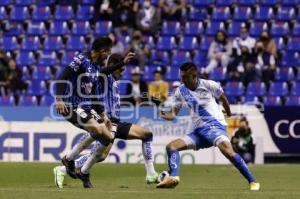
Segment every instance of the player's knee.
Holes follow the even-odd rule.
[[[152,132],[146,131],[145,132],[143,135],[144,135],[143,138],[144,141],[152,141],[153,140],[153,136]]]
[[[177,148],[175,144],[171,143],[169,143],[166,147],[167,152],[169,150],[177,150]]]

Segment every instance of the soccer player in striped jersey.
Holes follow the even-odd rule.
[[[76,55],[70,65],[65,68],[57,79],[56,88],[56,108],[57,112],[65,117],[65,119],[74,125],[85,130],[90,133],[91,137],[100,142],[105,146],[107,146],[113,141],[114,136],[105,124],[108,120],[103,121],[100,115],[103,111],[103,107],[93,103],[98,98],[92,98],[99,94],[98,89],[103,85],[99,85],[100,73],[110,73],[122,67],[126,63],[127,63],[134,57],[134,53],[129,53],[125,58],[111,68],[102,70],[100,67],[106,59],[110,52],[112,45],[112,41],[106,37],[101,38],[98,38],[93,42],[91,51],[87,53],[80,53]],[[79,153],[87,146],[77,145],[62,159],[62,163],[66,166],[68,174],[72,177],[76,178],[74,171],[74,160]]]
[[[153,163],[152,144],[152,139],[153,135],[150,131],[140,126],[133,124],[120,121],[120,96],[118,86],[118,80],[120,79],[125,68],[123,67],[109,75],[108,75],[105,83],[104,83],[107,87],[107,89],[101,88],[99,93],[103,93],[107,91],[106,93],[100,101],[102,101],[107,115],[112,122],[112,130],[115,134],[116,138],[127,140],[134,139],[138,139],[142,140],[142,152],[144,157],[146,170],[146,183],[157,183],[158,173],[155,171]],[[77,177],[81,179],[85,188],[89,188],[93,187],[90,181],[89,176],[90,170],[95,163],[103,161],[107,156],[113,144],[106,146],[101,143],[97,141],[92,149],[89,154],[82,156],[75,161],[75,167],[79,169],[77,169]],[[61,188],[63,186],[63,182],[65,173],[65,167],[55,167],[56,171],[55,176],[57,186]],[[108,68],[110,68],[117,63],[118,63],[123,59],[121,55],[117,54],[112,54],[108,60]],[[78,141],[83,145],[87,145],[91,144],[94,140],[90,135],[86,134]]]
[[[190,110],[194,127],[194,131],[183,137],[170,142],[166,147],[168,158],[169,171],[170,175],[157,185],[157,188],[174,188],[179,182],[179,164],[180,158],[179,151],[191,149],[198,150],[202,148],[208,148],[214,146],[218,147],[225,157],[232,162],[232,163],[248,181],[250,185],[250,190],[260,190],[260,185],[253,176],[242,158],[234,152],[226,132],[226,127],[227,125],[223,114],[219,106],[216,101],[216,99],[222,102],[222,105],[226,111],[227,117],[231,115],[230,107],[227,99],[224,94],[223,90],[219,84],[210,80],[199,79],[197,76],[197,66],[193,63],[188,62],[180,66],[180,76],[182,84],[176,89],[174,95],[165,103],[160,112],[161,117],[167,120],[171,120],[175,118],[180,109],[183,105],[187,105]]]

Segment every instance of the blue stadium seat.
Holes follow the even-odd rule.
[[[55,52],[51,51],[47,52],[48,51],[43,51],[45,52],[42,52],[40,56],[38,61],[39,65],[44,65],[51,66],[57,64],[57,60]]]
[[[206,66],[207,64],[207,53],[204,51],[196,51],[194,56],[193,61],[197,66],[202,67]]]
[[[253,37],[258,37],[260,35],[263,30],[268,30],[268,28],[267,23],[263,22],[254,22],[256,23],[252,23],[250,27],[250,35],[255,36]]]
[[[8,18],[8,16],[4,6],[1,6],[0,9],[0,20],[4,20]]]
[[[57,20],[63,21],[68,20],[74,19],[73,18],[74,16],[73,11],[71,6],[56,6],[55,14],[54,15],[54,19]]]
[[[254,16],[255,20],[263,21],[267,21],[273,19],[274,15],[273,10],[271,7],[257,7],[256,10],[256,12]]]
[[[276,37],[278,38],[274,38],[275,43],[277,48],[277,50],[284,50],[286,47],[286,45],[285,45],[283,37]]]
[[[299,96],[300,94],[300,82],[298,82],[294,84],[291,90],[291,95],[294,96]]]
[[[174,37],[164,36],[163,37],[159,37],[157,44],[157,49],[160,50],[175,50],[177,47],[175,42],[175,38]]]
[[[280,66],[287,67],[293,66],[297,66],[298,65],[297,61],[296,56],[297,53],[293,51],[284,51],[283,53],[282,51],[282,56],[280,62]]]
[[[17,65],[32,65],[36,62],[33,52],[24,51],[20,51],[22,52],[19,52],[16,58]]]
[[[300,44],[299,46],[300,41],[300,37],[292,37],[294,38],[290,38],[287,45],[287,50],[292,51],[300,51]]]
[[[197,38],[195,37],[181,37],[179,43],[179,49],[182,50],[187,50],[189,51],[194,50],[199,47],[197,40]]]
[[[160,64],[166,65],[170,64],[170,60],[169,55],[167,51],[153,50],[151,54],[151,62],[158,63],[162,63]]]
[[[175,81],[179,80],[179,67],[173,66],[172,64],[172,66],[167,68],[166,76],[166,80],[171,81]]]
[[[31,81],[27,81],[28,85],[27,94],[30,95],[43,95],[47,93],[47,89],[45,81],[44,81],[40,79],[35,79]]]
[[[4,32],[4,36],[19,36],[23,33],[23,29],[21,24],[13,21],[10,21],[8,25],[8,30]]]
[[[83,35],[87,35],[91,32],[90,25],[88,21],[79,21],[73,24],[72,33],[73,35],[77,35],[79,36]]]
[[[206,51],[209,49],[210,45],[214,38],[215,37],[202,37],[200,44],[200,49]]]
[[[275,36],[273,37],[278,37],[285,36],[289,34],[289,30],[288,23],[284,22],[286,23],[273,23],[271,29],[271,35]]]
[[[49,33],[51,35],[57,35],[55,36],[62,35],[67,35],[69,32],[69,30],[66,22],[53,22],[52,24],[51,22]]]
[[[27,7],[17,6],[13,6],[10,15],[10,20],[15,21],[23,21],[28,19],[29,18],[29,14],[28,9]]]
[[[93,16],[94,8],[89,6],[79,6],[76,16],[77,20],[83,20],[87,21]]]
[[[31,79],[31,75],[27,66],[20,66],[22,71],[22,80],[26,80],[24,81],[29,80]]]
[[[214,68],[212,72],[210,73],[209,78],[210,79],[217,81],[222,81],[226,79],[226,72],[227,72],[226,68],[219,67],[215,67],[217,68]]]
[[[20,96],[18,106],[36,106],[38,105],[36,96],[31,96],[27,95],[25,96]]]
[[[27,35],[34,36],[41,36],[46,34],[46,32],[45,23],[41,22],[32,22],[28,24],[28,28],[26,32]]]
[[[259,82],[250,82],[247,88],[247,96],[264,96],[266,93],[266,88],[265,83],[261,82],[257,81]]]
[[[216,0],[215,4],[217,5],[215,6],[230,6],[236,2],[236,0]]]
[[[112,33],[112,22],[110,21],[99,21],[96,23],[95,30],[95,34],[98,35],[106,35],[110,33],[111,31]]]
[[[96,0],[82,0],[82,4],[87,5],[94,5]]]
[[[76,51],[67,51],[63,54],[62,59],[62,60],[61,64],[65,66],[69,65],[71,61],[72,61],[74,57],[77,53]]]
[[[238,4],[241,6],[252,6],[256,4],[257,3],[256,0],[238,0]]]
[[[69,38],[66,45],[66,49],[70,51],[71,50],[77,50],[79,51],[85,48],[86,48],[86,46],[85,41],[83,36],[73,36]]]
[[[191,56],[189,52],[185,51],[176,51],[172,56],[171,61],[172,59],[172,66],[176,66],[175,67],[179,66],[184,63],[186,62],[190,62],[191,60]]]
[[[275,79],[277,81],[289,81],[294,80],[295,77],[294,76],[293,69],[290,67],[283,67],[279,68],[276,68]]]
[[[298,6],[300,4],[300,0],[281,0],[282,5],[285,6]]]
[[[40,49],[41,47],[40,40],[39,42],[39,37],[37,36],[28,36],[24,38],[22,42],[21,49],[24,51],[36,51]]]
[[[289,21],[294,19],[295,17],[295,12],[294,8],[286,7],[280,7],[278,10],[278,12],[276,16],[276,21]]]
[[[9,51],[13,51],[18,49],[18,45],[17,40],[15,36],[11,37],[3,37],[1,42],[4,50]]]
[[[150,50],[155,48],[156,46],[154,40],[152,36],[143,36],[143,40],[146,44],[147,48],[150,49]]]
[[[281,100],[279,96],[268,96],[264,97],[264,105],[267,106],[280,106],[282,105]]]
[[[34,67],[33,70],[32,75],[32,79],[43,80],[48,80],[53,78],[53,76],[51,72],[51,70],[49,66],[45,66],[39,65],[38,67]]]
[[[36,0],[36,4],[42,6],[48,6],[53,4],[57,1],[55,0]]]
[[[287,102],[286,100],[285,106],[300,106],[300,96],[289,96],[291,97],[287,97]]]
[[[224,28],[224,23],[222,22],[210,22],[212,23],[208,23],[207,28],[206,26],[205,34],[211,36],[216,36],[214,35],[218,32],[216,31],[223,30],[224,30],[225,26]]]
[[[13,96],[0,96],[0,106],[6,106],[4,107],[9,106],[15,106],[15,101]]]
[[[274,6],[279,3],[280,3],[279,0],[261,0],[259,1],[260,5],[265,6]]]
[[[300,68],[298,66],[298,72],[296,78],[297,81],[300,82]]]
[[[163,21],[162,31],[162,35],[165,36],[177,36],[180,32],[180,24],[179,22],[169,21],[165,21],[164,23]]]
[[[243,23],[241,22],[234,22],[230,24],[228,28],[228,34],[229,36],[233,36],[235,37],[240,35],[240,28]]]
[[[275,83],[271,83],[269,91],[269,96],[284,96],[288,95],[288,87],[286,82],[273,82]]]
[[[0,6],[5,6],[12,5],[14,3],[13,0],[1,0],[0,2]]]
[[[35,3],[35,1],[33,0],[15,0],[15,5],[20,6],[29,6]]]
[[[204,29],[203,27],[203,23],[201,22],[190,21],[185,24],[184,33],[187,36],[198,36],[203,33]]]
[[[224,89],[226,96],[242,96],[244,93],[244,87],[242,83],[240,82],[228,82],[225,87]]]
[[[208,15],[205,9],[202,9],[198,7],[191,7],[190,10],[188,17],[189,20],[192,21],[202,21],[206,19]]]
[[[32,16],[32,20],[35,21],[46,21],[51,19],[51,15],[50,8],[47,6],[42,6],[38,7],[34,7]]]
[[[61,50],[63,49],[63,45],[62,38],[59,36],[50,36],[46,38],[44,42],[44,50],[50,51],[55,50]]]
[[[55,101],[53,96],[49,95],[46,95],[41,97],[40,106],[47,106],[48,107],[52,105]]]
[[[296,36],[299,37],[300,35],[300,23],[296,23],[298,24],[294,24],[294,26],[291,32],[292,34],[292,36]]]
[[[212,18],[214,20],[222,21],[227,20],[231,18],[229,7],[216,7],[213,9]]]
[[[213,4],[215,2],[212,0],[194,0],[194,6],[199,7],[205,7],[206,8],[208,6]]]
[[[252,18],[251,8],[249,7],[236,7],[234,10],[234,12],[233,19],[239,21],[244,21],[248,20]]]
[[[255,104],[259,104],[260,103],[258,97],[256,96],[250,95],[249,97],[248,95],[243,97],[242,96],[242,100],[243,104],[251,104],[251,105]]]

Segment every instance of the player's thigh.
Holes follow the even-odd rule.
[[[151,136],[152,135],[150,131],[147,129],[138,125],[132,124],[128,134],[128,139],[142,139],[142,140],[147,138]]]
[[[177,139],[172,141],[166,146],[167,151],[168,150],[176,150],[180,151],[183,150],[187,150],[188,148],[188,146],[184,139],[180,138]]]

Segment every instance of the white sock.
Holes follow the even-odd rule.
[[[145,162],[145,166],[148,177],[149,175],[151,176],[155,174],[156,172],[153,164],[153,160],[152,145],[152,141],[147,141],[142,143],[142,151]]]
[[[71,150],[66,156],[67,160],[73,160],[86,148],[94,141],[95,141],[94,138],[91,137],[89,133],[87,133],[83,135],[79,141]]]
[[[97,141],[95,145],[88,156],[86,160],[83,164],[81,168],[81,172],[84,174],[88,174],[93,165],[97,163],[100,160],[102,153],[107,146],[102,145],[101,143]]]
[[[75,168],[81,168],[90,156],[92,154],[91,153],[81,156],[74,161],[75,163]]]
[[[67,174],[66,169],[66,167],[64,166],[60,166],[59,169],[62,173]]]

